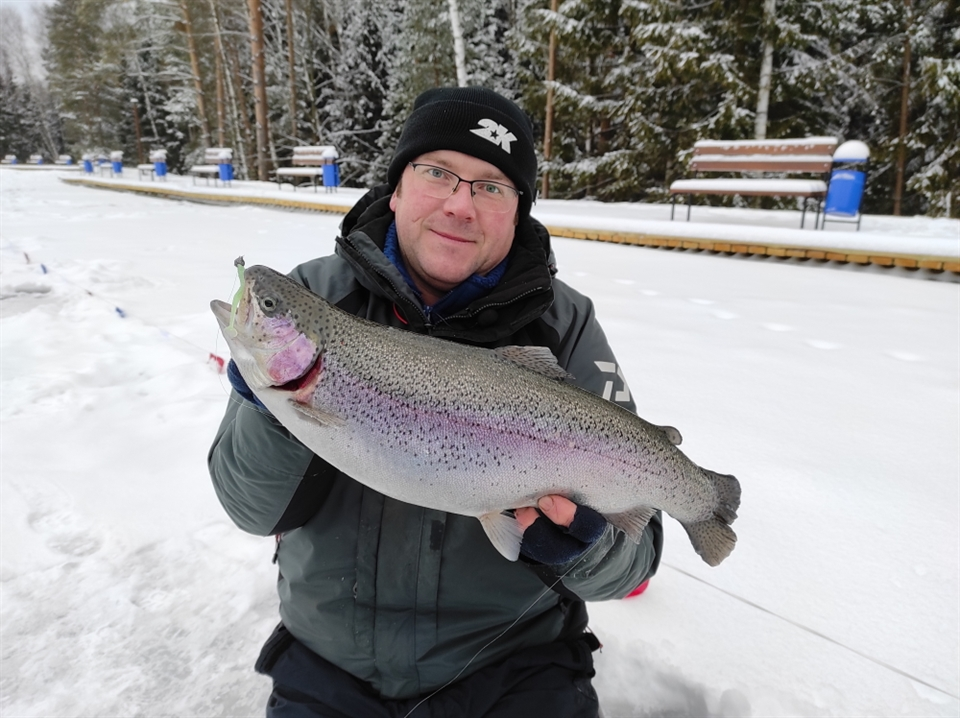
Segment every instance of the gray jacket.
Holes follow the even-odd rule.
[[[652,521],[638,546],[608,526],[604,535],[573,568],[540,566],[528,561],[508,562],[494,549],[475,518],[429,510],[390,499],[345,476],[308,450],[274,419],[233,393],[208,459],[217,496],[239,528],[257,535],[278,535],[280,615],[288,630],[312,651],[369,684],[385,698],[407,698],[433,690],[453,679],[469,662],[465,675],[522,648],[564,639],[582,632],[586,624],[584,601],[622,598],[656,570],[663,532],[659,517]],[[491,347],[515,344],[548,346],[581,387],[635,409],[589,300],[554,277],[548,232],[532,219],[519,224],[504,278],[490,293],[449,317],[426,317],[416,296],[381,250],[392,218],[386,187],[373,190],[345,217],[335,254],[298,266],[290,275],[345,310],[374,321],[453,340]]]

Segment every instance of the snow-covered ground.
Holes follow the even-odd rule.
[[[736,552],[715,570],[698,560],[678,523],[667,518],[667,545],[661,570],[642,597],[591,606],[593,628],[603,643],[595,678],[607,716],[957,716],[960,704],[960,285],[904,277],[556,239],[560,276],[592,297],[645,419],[679,427],[687,455],[706,467],[738,475],[743,488]],[[58,172],[0,171],[0,400],[0,574],[2,637],[0,712],[5,716],[261,716],[269,685],[251,666],[277,617],[271,540],[245,536],[222,514],[206,473],[205,455],[227,400],[228,384],[209,355],[227,355],[207,303],[234,294],[234,257],[284,270],[310,257],[331,252],[340,217],[245,206],[210,206],[69,186],[57,181]],[[960,242],[957,222],[866,217],[862,237],[884,232],[908,253],[917,241]],[[693,209],[701,230],[750,235],[792,225],[799,215]],[[670,208],[543,202],[537,212],[549,224],[551,212],[600,221],[631,212],[638,222],[666,220]]]

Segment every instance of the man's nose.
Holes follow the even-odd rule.
[[[472,186],[466,182],[461,181],[445,202],[445,210],[458,216],[471,217],[476,214],[476,210],[473,199],[472,192]]]

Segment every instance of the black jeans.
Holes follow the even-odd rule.
[[[313,653],[293,637],[281,623],[267,641],[256,664],[256,671],[272,678],[275,684],[266,709],[267,718],[405,718],[459,718],[529,718],[533,716],[550,716],[554,718],[597,718],[599,711],[597,695],[591,683],[594,674],[592,653],[599,645],[595,637],[588,633],[575,639],[522,650],[499,663],[485,667],[454,683],[422,703],[422,697],[398,700],[381,699],[368,685]]]

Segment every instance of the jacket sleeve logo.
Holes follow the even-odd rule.
[[[621,370],[614,362],[595,361],[596,366],[605,374],[615,374],[618,378],[622,389],[617,390],[614,395],[615,380],[611,379],[606,382],[602,396],[606,400],[612,400],[615,402],[626,402],[630,401],[631,394]]]
[[[469,131],[499,146],[510,155],[510,144],[518,138],[504,126],[491,119],[483,119],[478,122],[479,127]]]

